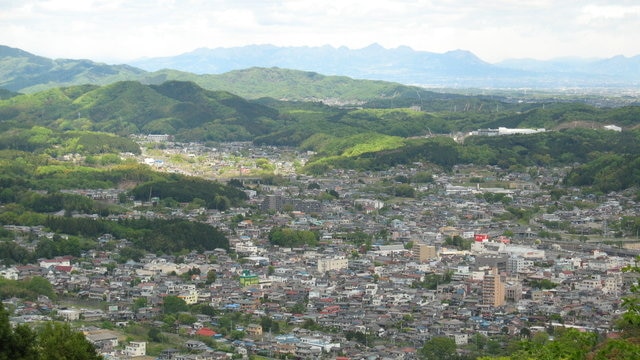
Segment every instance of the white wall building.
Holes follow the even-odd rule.
[[[146,342],[130,342],[126,347],[123,353],[127,356],[133,357],[144,356],[146,355]]]
[[[317,271],[321,273],[332,270],[337,270],[344,269],[348,268],[348,259],[344,257],[334,257],[336,258],[322,259],[317,260]]]
[[[15,267],[10,267],[12,268],[1,269],[0,272],[0,277],[11,280],[18,280],[19,276],[19,273]]]
[[[63,257],[56,257],[58,258],[50,259],[43,259],[39,261],[39,266],[43,268],[46,268],[58,266],[71,266],[71,263],[69,258]]]

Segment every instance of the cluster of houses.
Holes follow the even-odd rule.
[[[412,176],[420,169],[400,168],[387,172],[359,174],[341,170],[322,180],[300,176],[284,186],[254,186],[248,207],[221,212],[199,208],[199,216],[228,233],[230,248],[178,256],[148,254],[138,261],[117,262],[119,249],[131,245],[126,239],[116,239],[107,234],[96,240],[102,245],[77,257],[42,259],[36,264],[0,267],[0,276],[16,280],[43,275],[59,295],[108,304],[105,308],[60,307],[46,298],[32,303],[6,298],[16,306],[14,322],[39,321],[52,314],[67,321],[105,321],[124,326],[134,321],[152,324],[161,318],[164,298],[176,295],[189,305],[206,304],[223,313],[240,312],[251,320],[234,328],[244,336],[237,340],[223,335],[216,316],[198,315],[195,323],[176,325],[175,332],[185,335],[182,347],[164,349],[157,357],[161,359],[223,359],[231,353],[304,358],[330,357],[356,359],[375,357],[412,358],[431,337],[444,336],[454,339],[461,353],[477,333],[489,337],[505,335],[519,336],[554,326],[567,326],[608,333],[616,317],[624,311],[621,300],[636,279],[621,269],[632,263],[637,251],[590,241],[595,234],[604,239],[612,235],[608,225],[616,219],[640,213],[640,206],[622,193],[600,198],[580,198],[579,192],[568,192],[565,198],[553,200],[540,186],[557,182],[562,173],[540,170],[534,178],[529,174],[500,174],[511,186],[500,191],[511,199],[508,206],[521,209],[545,208],[552,202],[588,201],[592,206],[569,209],[559,206],[530,219],[526,226],[509,217],[506,203],[488,201],[482,194],[499,190],[467,185],[462,177],[479,177],[467,168],[434,176],[434,182],[413,185],[419,194],[413,198],[397,199],[375,193],[371,184],[400,175]],[[122,358],[145,355],[147,345],[142,340],[119,344],[116,330],[86,328],[85,334],[105,355]],[[318,232],[319,246],[279,247],[269,244],[268,233],[274,225]],[[288,324],[286,332],[262,329],[263,318]],[[43,229],[7,227],[11,231],[50,236]],[[261,221],[249,220],[250,213],[266,208]],[[334,200],[319,196],[330,189],[339,194]],[[353,234],[365,234],[370,241],[354,242]],[[150,206],[143,216],[162,216]],[[225,352],[212,346],[207,338],[224,345]],[[231,226],[231,220],[241,214],[248,218]],[[194,214],[177,211],[172,215],[189,217]],[[133,306],[141,298],[145,298],[144,307]],[[555,231],[557,238],[538,235]],[[212,271],[216,276],[212,282],[206,278]],[[467,190],[451,192],[453,185]],[[467,246],[454,245],[453,237]]]

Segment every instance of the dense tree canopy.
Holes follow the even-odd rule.
[[[179,202],[190,202],[196,199],[200,199],[204,200],[205,206],[210,209],[225,210],[232,206],[238,205],[248,197],[242,190],[232,186],[228,186],[221,183],[192,177],[188,177],[173,175],[164,180],[151,182],[143,184],[131,190],[131,194],[137,199],[147,201],[150,197],[171,198]]]
[[[169,295],[169,296],[164,297],[163,302],[163,313],[168,314],[175,314],[181,312],[185,312],[189,309],[187,303],[183,299],[176,296]]]
[[[213,250],[217,248],[228,249],[229,245],[228,240],[224,234],[216,228],[207,224],[180,219],[149,219],[125,220],[116,222],[112,221],[51,216],[46,219],[44,225],[54,231],[67,234],[82,235],[89,237],[97,237],[103,234],[111,234],[118,238],[131,240],[137,248],[149,251],[165,253],[179,252],[184,249],[199,251]]]
[[[420,348],[418,353],[420,359],[427,360],[455,360],[460,359],[456,351],[456,344],[454,340],[448,337],[435,337],[425,342],[422,348]]]
[[[306,245],[311,246],[317,246],[319,239],[319,233],[307,230],[299,230],[283,227],[273,227],[270,231],[268,237],[270,244],[286,247],[297,247]]]

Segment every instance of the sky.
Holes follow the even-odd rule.
[[[487,62],[494,63],[507,59],[528,58],[543,60],[562,57],[606,58],[618,55],[633,56],[640,54],[640,1],[633,0],[321,0],[0,0],[0,44],[21,49],[34,54],[51,58],[86,59],[110,63],[121,63],[139,58],[172,56],[203,48],[235,47],[256,44],[270,44],[278,46],[329,46],[357,49],[376,43],[386,48],[408,46],[415,50],[439,53],[460,49],[470,51]]]

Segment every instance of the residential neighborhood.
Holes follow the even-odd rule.
[[[150,139],[165,144],[137,159],[161,170],[214,178],[223,174],[242,180],[249,199],[244,207],[222,211],[199,208],[162,209],[162,199],[131,203],[129,212],[110,219],[176,217],[205,222],[223,231],[229,240],[229,249],[173,254],[146,253],[137,260],[120,261],[120,250],[130,246],[130,241],[105,234],[96,239],[99,248],[74,256],[44,258],[35,263],[0,267],[0,276],[14,281],[40,276],[51,282],[57,300],[42,296],[35,302],[13,297],[3,302],[15,309],[12,323],[27,323],[53,319],[72,323],[108,359],[150,358],[177,360],[244,358],[254,354],[272,358],[331,359],[413,359],[426,341],[442,335],[455,340],[459,354],[471,351],[479,335],[492,340],[497,348],[505,345],[497,339],[514,338],[564,327],[615,334],[614,321],[625,311],[621,301],[637,278],[623,269],[634,264],[640,249],[637,234],[625,234],[619,219],[640,214],[640,205],[624,192],[592,197],[572,188],[554,194],[567,169],[528,168],[510,172],[491,167],[457,166],[447,172],[419,163],[379,172],[336,170],[320,178],[295,173],[296,163],[304,163],[309,154],[241,143],[225,144],[215,149],[199,144],[168,143],[166,138]],[[283,247],[270,243],[269,234],[275,227],[318,233],[318,246]],[[59,236],[42,227],[4,225],[24,248],[35,246],[32,239]],[[265,185],[250,175],[266,163],[286,182]],[[115,188],[102,191],[65,190],[104,201],[118,201],[123,190]],[[192,309],[198,306],[210,312],[168,313],[169,303],[177,298]],[[133,325],[158,330],[155,334],[126,333]],[[405,181],[429,172],[429,180],[421,182]],[[170,162],[177,154],[193,160],[182,163]]]

